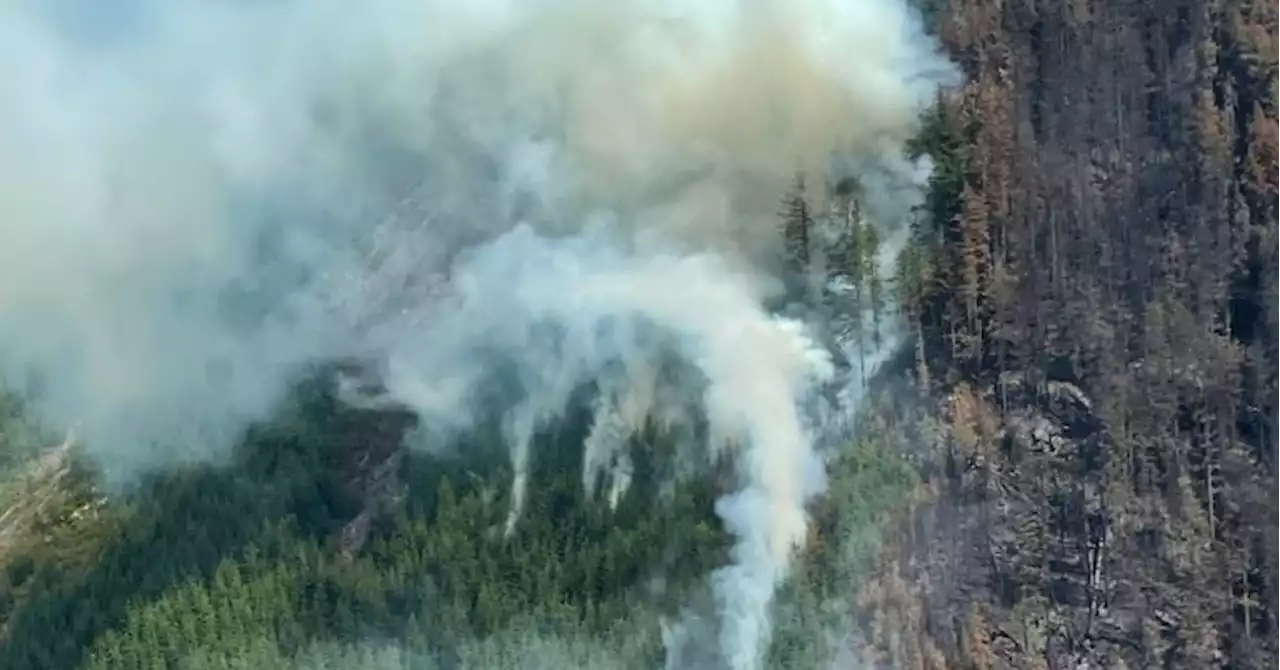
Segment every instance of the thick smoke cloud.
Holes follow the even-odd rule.
[[[416,0],[227,2],[171,0],[20,2],[0,7],[0,318],[0,372],[55,424],[75,425],[87,448],[117,474],[220,454],[253,421],[268,417],[304,366],[336,357],[360,356],[381,367],[392,399],[416,409],[432,432],[464,431],[483,415],[496,379],[505,390],[503,420],[517,476],[510,529],[517,527],[533,431],[562,413],[574,390],[591,381],[604,389],[586,456],[586,486],[609,469],[612,497],[625,493],[628,470],[621,444],[649,414],[677,422],[694,402],[710,424],[707,451],[736,450],[744,486],[717,508],[737,540],[733,564],[715,576],[724,616],[720,651],[735,668],[759,667],[772,595],[807,527],[803,504],[822,488],[822,469],[797,406],[814,383],[831,376],[830,362],[800,323],[770,316],[759,306],[776,288],[776,201],[795,170],[848,172],[863,179],[871,215],[890,227],[917,201],[925,167],[901,154],[922,110],[953,75],[911,13],[895,0],[615,0]],[[659,375],[654,362],[672,355],[693,372]]]

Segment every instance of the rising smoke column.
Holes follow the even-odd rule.
[[[667,335],[679,355],[700,371],[706,381],[702,399],[714,444],[738,445],[744,488],[719,502],[716,509],[737,540],[733,565],[716,576],[725,619],[722,646],[737,668],[754,667],[767,639],[768,611],[775,585],[785,576],[790,556],[807,533],[804,504],[823,487],[822,468],[803,429],[796,404],[806,388],[832,375],[830,361],[797,325],[771,317],[760,308],[760,298],[715,255],[630,255],[617,252],[606,238],[589,235],[553,241],[522,227],[477,251],[455,270],[452,281],[456,293],[434,323],[412,336],[434,346],[397,346],[388,374],[388,392],[423,413],[428,424],[444,425],[457,415],[455,407],[436,415],[437,397],[417,401],[418,380],[468,380],[452,387],[475,388],[474,376],[492,351],[521,352],[511,360],[523,394],[507,415],[515,475],[513,514],[506,527],[510,533],[523,500],[531,437],[539,423],[564,414],[572,392],[619,360],[638,366],[660,359],[668,339],[650,337],[650,331]]]
[[[715,578],[724,609],[723,654],[737,668],[757,667],[767,640],[769,602],[805,526],[803,503],[821,488],[821,474],[795,404],[826,366],[801,329],[762,311],[778,245],[774,219],[778,197],[795,169],[845,168],[877,189],[868,203],[882,222],[897,221],[919,195],[919,166],[901,155],[921,111],[953,75],[911,13],[896,0],[544,0],[418,0],[227,2],[208,0],[130,0],[105,7],[91,0],[18,0],[0,7],[0,322],[0,375],[55,423],[76,424],[87,448],[117,475],[225,452],[250,422],[268,417],[301,371],[311,363],[348,355],[373,357],[387,368],[391,392],[440,430],[464,430],[482,415],[482,391],[499,363],[516,371],[504,424],[518,474],[527,471],[531,431],[562,413],[573,387],[609,374],[622,403],[643,402],[648,357],[675,353],[701,374],[700,383],[680,391],[703,405],[713,428],[709,450],[736,449],[744,486],[718,508],[737,541],[733,564]]]

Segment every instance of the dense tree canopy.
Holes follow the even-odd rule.
[[[1276,6],[1265,2],[960,1],[924,4],[967,83],[942,97],[913,148],[934,158],[930,189],[911,230],[895,267],[880,267],[890,226],[865,218],[856,186],[800,175],[781,202],[779,232],[790,296],[824,308],[838,332],[871,353],[900,333],[902,344],[877,378],[866,356],[847,362],[874,390],[859,416],[859,432],[830,464],[830,490],[813,506],[810,539],[779,599],[771,659],[779,668],[861,663],[894,668],[1269,667],[1275,658],[1277,626],[1277,193]],[[586,419],[575,416],[541,433],[525,513],[511,537],[503,534],[511,479],[496,430],[468,435],[452,457],[400,448],[411,417],[344,406],[319,382],[302,386],[283,415],[251,431],[228,462],[170,469],[122,490],[103,491],[93,463],[35,426],[14,398],[0,396],[0,667],[18,670],[65,668],[653,668],[662,664],[664,623],[693,608],[730,545],[713,507],[725,484],[716,472],[678,481],[666,476],[669,447],[655,430],[634,440],[635,485],[614,509],[583,492],[580,453]]]
[[[582,641],[583,645],[630,647],[626,667],[652,667],[662,661],[657,617],[677,615],[687,589],[726,559],[727,540],[712,509],[716,488],[711,479],[694,480],[663,496],[641,484],[615,508],[584,498],[576,438],[560,430],[546,433],[526,512],[513,537],[503,537],[508,474],[485,459],[447,459],[407,453],[396,476],[397,500],[374,518],[361,547],[344,546],[345,533],[367,513],[342,479],[342,450],[362,447],[334,439],[377,417],[318,400],[252,436],[229,466],[203,466],[157,475],[137,489],[102,499],[89,472],[72,463],[71,452],[57,452],[66,470],[50,500],[20,532],[24,537],[0,557],[3,635],[0,660],[5,668],[250,667],[255,664],[336,662],[375,642],[426,664],[491,653],[506,635]],[[803,600],[795,617],[816,617],[818,603],[833,598],[831,577],[867,564],[877,515],[911,487],[912,475],[887,442],[864,442],[843,457],[793,598]],[[792,645],[808,644],[800,621]],[[779,646],[778,654],[819,653]],[[837,513],[835,505],[854,507],[856,515]]]

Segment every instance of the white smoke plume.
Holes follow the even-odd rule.
[[[0,7],[0,373],[53,422],[76,426],[88,449],[118,473],[214,456],[272,411],[305,365],[338,357],[361,356],[381,366],[392,398],[417,410],[432,431],[464,430],[482,418],[498,387],[516,478],[510,530],[517,526],[534,431],[563,413],[574,390],[589,382],[602,383],[598,428],[588,440],[586,478],[612,463],[614,496],[623,495],[628,468],[620,445],[649,412],[676,418],[684,400],[700,403],[710,428],[708,453],[734,449],[743,486],[717,508],[736,541],[733,564],[715,576],[722,607],[721,653],[733,668],[758,668],[767,645],[771,597],[806,529],[805,502],[822,489],[822,467],[796,406],[810,386],[831,374],[830,363],[798,323],[770,316],[760,305],[776,290],[777,201],[794,170],[848,170],[876,189],[868,204],[882,222],[896,221],[919,199],[920,167],[901,153],[923,110],[954,74],[901,0],[365,0],[124,0],[120,2],[15,0]],[[675,354],[698,373],[694,387],[654,375],[654,359]]]

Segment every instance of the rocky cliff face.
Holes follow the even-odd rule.
[[[341,434],[336,437],[338,444],[338,467],[343,484],[343,493],[357,503],[358,511],[336,534],[332,540],[343,554],[350,556],[364,546],[376,516],[398,502],[402,494],[399,473],[402,461],[404,437],[418,424],[418,417],[410,410],[380,401],[385,392],[374,371],[358,361],[342,361],[336,367],[337,397],[344,402],[349,419],[341,423]]]
[[[982,393],[962,384],[941,405],[941,420],[927,434],[937,465],[910,510],[900,518],[886,544],[877,578],[863,585],[861,596],[871,647],[880,651],[884,667],[1046,668],[1133,668],[1268,667],[1274,656],[1270,615],[1256,598],[1242,598],[1229,566],[1240,559],[1211,527],[1202,499],[1189,489],[1188,476],[1172,474],[1174,486],[1136,493],[1110,427],[1087,394],[1073,383],[1051,382],[1031,388],[1008,378]],[[1249,511],[1275,524],[1275,507]],[[1266,487],[1262,473],[1247,485]],[[900,632],[896,638],[884,637],[888,629]]]

